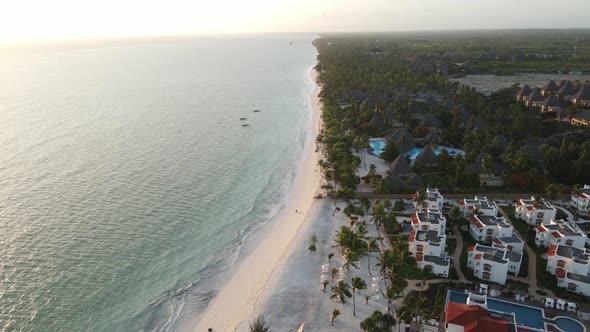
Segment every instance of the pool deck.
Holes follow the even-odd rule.
[[[501,296],[495,296],[493,297],[488,295],[489,299],[499,300],[517,305],[530,307],[542,310],[544,316],[542,317],[547,321],[549,321],[559,317],[565,317],[573,319],[578,322],[583,326],[590,326],[590,321],[586,321],[579,318],[576,313],[572,312],[554,309],[550,308],[546,308],[543,303],[535,300],[529,300],[526,302],[517,302],[512,298]],[[550,322],[548,324],[546,321],[545,326],[546,330],[549,331],[562,332],[554,327]],[[449,291],[455,291],[453,292],[464,294],[464,289],[449,289]],[[447,301],[449,301],[450,293],[447,296]],[[478,293],[473,292],[471,293],[482,295]],[[587,327],[585,331],[589,331]]]

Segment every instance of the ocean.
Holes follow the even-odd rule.
[[[311,117],[309,99],[314,86],[308,74],[317,59],[312,34],[261,34],[257,35],[134,39],[110,41],[49,44],[19,48],[0,48],[0,266],[0,330],[45,331],[177,331],[205,308],[236,264],[273,221],[284,202],[296,168]]]

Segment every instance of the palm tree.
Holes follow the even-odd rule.
[[[353,277],[351,281],[352,288],[353,308],[353,316],[356,316],[355,305],[355,292],[358,290],[363,290],[367,288],[367,285],[365,281],[359,277]]]
[[[344,255],[345,263],[344,261],[343,267],[346,267],[348,273],[350,270],[350,268],[351,264],[354,268],[358,269],[358,264],[357,266],[356,262],[359,261],[359,256],[357,252],[352,250],[347,250]]]
[[[249,324],[249,331],[252,332],[270,332],[270,328],[268,327],[266,322],[263,316],[258,316],[253,322]]]
[[[340,311],[338,309],[334,309],[332,313],[331,320],[330,318],[331,322],[331,326],[334,326],[334,324],[336,317],[340,315]]]
[[[374,251],[378,250],[379,248],[377,241],[373,238],[372,238],[367,241],[367,245],[368,267],[369,275],[371,275],[370,260],[371,256],[371,252]]]
[[[350,286],[342,280],[341,280],[334,286],[332,286],[332,290],[333,294],[332,293],[331,299],[339,299],[342,303],[346,303],[345,297],[352,297],[352,295],[350,291]]]
[[[331,274],[332,282],[334,282],[334,279],[339,272],[339,269],[338,268],[334,268],[331,270]]]
[[[373,206],[373,216],[372,220],[374,220],[376,224],[379,238],[381,238],[380,231],[380,225],[383,220],[384,220],[385,216],[385,210],[384,206],[381,201],[376,201]]]
[[[360,224],[362,225],[358,225],[357,229],[357,233],[360,238],[362,239],[366,239],[366,236],[368,232],[365,225]]]
[[[406,305],[401,305],[397,310],[397,316],[398,320],[400,320],[406,322],[410,321],[411,317],[411,312],[410,308]]]

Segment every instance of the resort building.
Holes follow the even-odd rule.
[[[590,255],[587,250],[563,245],[550,246],[547,254],[548,258],[547,267],[548,272],[557,276],[558,280],[558,286],[583,295],[590,296]]]
[[[548,224],[555,219],[556,215],[556,209],[548,202],[543,199],[536,201],[532,197],[530,200],[522,199],[516,202],[515,213],[516,217],[522,219],[529,224],[532,225]]]
[[[533,92],[526,97],[524,98],[524,102],[527,107],[533,107],[535,102],[542,102],[544,99],[543,95],[541,94],[540,90],[536,89],[534,89]]]
[[[444,252],[446,240],[446,236],[444,235],[440,236],[437,231],[412,231],[409,236],[408,241],[409,248],[409,252],[417,259],[421,256],[425,255],[436,256],[444,256]]]
[[[472,305],[448,301],[445,310],[445,331],[452,332],[468,332],[483,331],[506,332],[511,331],[508,320],[501,317],[497,314],[493,314],[479,305]],[[514,328],[514,323],[510,327]]]
[[[477,245],[468,247],[468,257],[467,266],[473,270],[473,274],[480,279],[497,283],[503,285],[506,283],[507,275],[509,272],[515,274],[515,275],[519,273],[522,260],[522,254],[508,250],[480,245]]]
[[[590,86],[587,84],[583,84],[580,88],[578,92],[572,96],[572,103],[575,105],[590,105]]]
[[[438,190],[439,189],[434,189],[426,188],[426,201],[422,204],[428,209],[437,209],[441,212],[443,206],[444,198]]]
[[[590,203],[590,185],[584,185],[584,187],[577,192],[573,193],[572,194],[571,201],[571,205],[577,209],[577,210],[587,212],[589,211]]]
[[[576,231],[567,223],[563,220],[555,220],[557,221],[552,221],[548,224],[544,224],[537,226],[535,230],[536,234],[535,239],[536,246],[541,246],[548,247],[562,244],[568,246],[579,248],[584,248],[587,236],[581,231]]]
[[[469,233],[476,241],[486,243],[493,243],[493,246],[511,251],[522,252],[524,245],[523,241],[513,233],[514,229],[503,217],[490,216],[486,215],[475,215],[470,217]]]
[[[485,197],[481,197],[475,196],[475,199],[465,199],[459,203],[459,207],[464,217],[468,218],[473,215],[476,210],[482,215],[491,216],[496,216],[498,213],[498,209],[497,205],[494,201],[490,201]]]
[[[547,96],[558,91],[560,87],[557,85],[555,81],[551,80],[549,82],[544,85],[541,89],[541,92],[543,96]]]
[[[524,241],[515,234],[512,235],[512,236],[496,238],[492,241],[492,247],[520,253],[522,253],[524,249]]]
[[[525,85],[519,89],[516,94],[516,100],[519,101],[523,101],[526,96],[530,95],[533,91],[533,90],[529,85]]]
[[[570,121],[572,125],[589,126],[590,126],[590,110],[583,110],[585,111],[577,112],[578,113],[572,115]]]
[[[424,255],[422,259],[419,260],[418,257],[416,258],[417,262],[417,267],[420,269],[425,269],[435,275],[441,277],[448,278],[449,274],[450,263],[450,259],[445,257],[430,255]]]
[[[446,224],[446,219],[441,212],[441,210],[435,209],[429,209],[423,212],[416,212],[411,215],[411,219],[412,227],[414,231],[429,231],[427,230],[435,231],[441,236],[445,234]]]

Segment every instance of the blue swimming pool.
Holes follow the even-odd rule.
[[[542,309],[531,307],[525,305],[521,305],[509,302],[493,299],[488,298],[487,301],[488,305],[488,309],[491,310],[508,313],[514,313],[517,324],[521,324],[525,326],[537,329],[544,330],[544,325],[543,320],[544,314]]]
[[[378,155],[380,155],[386,144],[385,140],[383,139],[371,139],[369,142],[369,144],[373,150],[373,154]]]
[[[542,309],[532,307],[490,298],[487,298],[487,306],[489,310],[491,310],[506,313],[514,313],[516,322],[518,324],[522,324],[523,326],[540,330],[544,330],[545,327],[543,322],[544,314]],[[448,300],[459,303],[466,303],[467,301],[468,294],[452,291],[450,290]]]
[[[445,150],[448,154],[452,156],[459,155],[463,156],[465,153],[464,151],[459,149],[442,146],[439,146],[433,150],[434,154],[437,155],[441,153],[441,151]],[[404,155],[409,156],[410,160],[414,160],[423,149],[424,148],[414,148]]]
[[[584,326],[582,325],[578,322],[577,321],[567,317],[559,317],[554,319],[554,324],[560,329],[565,332],[584,332],[585,330]]]

